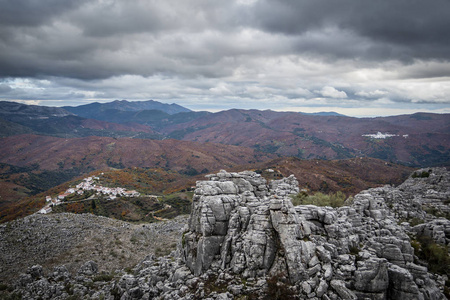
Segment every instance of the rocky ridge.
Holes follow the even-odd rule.
[[[448,246],[450,239],[450,220],[430,215],[429,207],[444,214],[450,198],[449,172],[444,169],[434,168],[426,171],[429,176],[410,178],[397,188],[387,186],[364,191],[355,196],[351,205],[335,209],[310,205],[293,206],[289,195],[298,192],[298,181],[292,176],[268,183],[258,174],[251,172],[229,173],[224,171],[208,176],[208,180],[197,182],[190,219],[182,234],[177,252],[165,257],[148,256],[129,273],[118,272],[107,279],[98,276],[96,263],[88,262],[74,276],[63,267],[56,267],[53,273],[44,275],[40,266],[31,267],[20,278],[14,288],[16,293],[20,293],[30,299],[64,299],[71,297],[90,299],[334,299],[445,299],[444,288],[446,276],[430,273],[425,263],[417,258],[411,239],[418,235],[427,235],[442,246]],[[420,217],[427,222],[415,225],[413,221]]]

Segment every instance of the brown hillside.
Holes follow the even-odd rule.
[[[416,166],[445,165],[450,164],[450,118],[448,114],[419,114],[379,118],[356,118],[337,116],[313,116],[296,113],[250,110],[230,110],[213,114],[185,123],[165,128],[163,133],[171,135],[184,140],[229,144],[255,148],[267,152],[287,156],[294,156],[306,159],[338,159],[365,156]],[[369,134],[376,134],[377,132],[388,133],[397,135],[386,139],[375,139],[362,135]]]
[[[259,162],[274,158],[272,154],[262,154],[252,149],[242,147],[209,143],[200,144],[195,142],[172,140],[157,140],[122,138],[118,139],[105,137],[92,137],[65,139],[47,136],[29,135],[19,135],[0,139],[0,162],[25,169],[10,173],[9,166],[3,166],[0,170],[0,219],[9,216],[13,204],[20,204],[12,210],[18,210],[20,217],[38,210],[43,204],[41,199],[26,197],[45,190],[62,182],[69,180],[75,176],[95,170],[117,169],[134,167],[170,169],[189,176],[244,164]],[[174,188],[182,188],[187,184],[184,180],[179,182]]]
[[[192,168],[199,172],[222,168],[230,168],[237,165],[263,161],[274,157],[269,154],[262,154],[251,149],[242,147],[209,143],[202,144],[188,141],[166,140],[161,141],[157,140],[122,138],[118,139],[105,137],[92,137],[65,139],[47,136],[29,135],[20,135],[0,139],[0,162],[23,167],[35,164],[39,165],[39,169],[52,170],[60,170],[76,168],[83,170],[95,170],[111,168],[137,167],[166,167],[177,171],[181,171]]]
[[[126,131],[135,132],[156,133],[148,126],[144,125],[135,123],[127,124],[121,124],[102,121],[91,119],[84,119],[82,122],[82,127],[92,129],[103,130]]]
[[[300,188],[305,188],[311,191],[319,191],[327,193],[341,191],[348,195],[352,195],[369,188],[388,184],[393,185],[397,185],[403,182],[411,173],[415,169],[400,165],[388,163],[379,159],[367,158],[354,158],[350,159],[326,161],[327,160],[301,160],[297,158],[289,157],[291,158],[278,158],[271,161],[259,163],[252,166],[240,166],[235,170],[240,170],[249,169],[258,170],[268,177],[277,178],[277,174],[284,176],[295,175],[299,182]],[[274,169],[274,174],[264,171],[268,169]]]

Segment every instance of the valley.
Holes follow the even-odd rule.
[[[74,107],[55,108],[0,101],[0,120],[4,125],[0,131],[0,220],[5,221],[37,211],[43,206],[46,191],[66,189],[72,180],[101,172],[114,173],[123,179],[128,172],[144,174],[150,170],[163,174],[160,181],[145,176],[137,181],[138,176],[133,175],[135,189],[145,190],[147,194],[167,195],[188,189],[207,174],[224,169],[231,171],[254,170],[263,174],[268,168],[276,171],[267,177],[296,175],[302,188],[312,192],[334,193],[340,191],[347,195],[353,195],[366,188],[387,184],[398,184],[412,171],[411,167],[432,166],[448,166],[450,154],[450,121],[448,115],[422,114],[377,118],[353,118],[331,113],[313,115],[300,113],[234,109],[215,113],[192,111],[175,104],[163,104],[153,100],[132,102],[124,100],[107,103],[96,103]],[[77,210],[89,211],[87,206]],[[130,211],[142,209],[135,206]],[[152,188],[144,187],[144,182]]]

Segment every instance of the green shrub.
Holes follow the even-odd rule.
[[[352,246],[349,248],[349,252],[351,255],[355,255],[355,256],[359,254],[360,250],[361,249],[357,246]]]
[[[411,218],[408,222],[409,222],[410,226],[414,226],[424,223],[424,220],[420,219],[421,218],[413,217],[415,218]]]
[[[439,209],[435,207],[431,206],[423,206],[423,210],[428,214],[432,215],[439,218],[445,218],[450,220],[450,214],[442,211]]]
[[[450,280],[446,280],[445,282],[444,291],[444,295],[448,298],[446,299],[450,299]]]
[[[411,241],[411,244],[415,251],[415,255],[417,255],[420,259],[425,260],[428,264],[428,268],[431,272],[440,274],[450,276],[450,256],[448,252],[448,248],[444,246],[438,244],[433,241],[430,237],[422,235]]]
[[[95,282],[101,281],[103,282],[107,282],[111,281],[114,277],[114,275],[112,274],[99,274],[95,276],[92,280]]]
[[[19,300],[23,299],[21,294],[19,293],[13,292],[15,293],[7,294],[0,294],[0,299],[5,300]]]
[[[338,192],[326,194],[319,192],[314,193],[313,195],[309,195],[305,192],[301,192],[298,194],[292,197],[292,202],[294,206],[301,205],[307,205],[309,204],[319,206],[330,206],[334,208],[344,206],[346,198],[345,194],[339,191]]]
[[[433,171],[431,169],[427,171],[418,172],[420,173],[415,172],[410,176],[413,178],[427,178],[429,177],[431,172]]]
[[[285,274],[280,273],[267,278],[267,287],[265,293],[264,299],[269,299],[286,300],[297,299],[295,292],[290,288],[292,287],[289,283],[287,278]]]

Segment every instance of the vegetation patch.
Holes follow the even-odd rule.
[[[413,178],[427,178],[429,177],[431,172],[433,171],[431,169],[427,171],[418,172],[414,172],[411,176]]]
[[[424,223],[424,220],[416,217],[412,218],[406,221],[411,225],[409,226],[412,226],[413,227]]]
[[[267,279],[267,287],[265,292],[264,299],[268,299],[290,300],[297,299],[296,292],[292,289],[292,285],[289,283],[286,274],[279,273],[272,276]]]
[[[168,195],[153,197],[146,196],[134,197],[119,197],[111,201],[107,197],[101,196],[97,196],[93,199],[77,200],[65,202],[59,205],[53,206],[53,212],[90,213],[101,216],[108,217],[130,222],[156,222],[161,219],[170,219],[183,214],[189,214],[191,210],[191,201],[193,192],[178,192]]]
[[[414,249],[414,253],[418,256],[418,258],[427,262],[428,264],[428,268],[431,272],[436,273],[443,275],[450,276],[450,256],[448,251],[448,247],[440,245],[434,242],[432,238],[424,235],[420,235],[411,241],[411,244]]]
[[[106,274],[99,274],[93,277],[92,280],[95,282],[107,282],[111,281],[114,277],[114,275],[112,274],[108,274],[104,273]]]
[[[227,287],[228,285],[226,281],[221,280],[217,280],[217,276],[215,275],[211,275],[205,280],[204,285],[205,283],[204,288],[207,294],[209,294],[213,292],[220,293],[222,293],[227,291]]]
[[[445,218],[449,220],[450,220],[450,213],[441,211],[441,210],[433,206],[423,205],[422,208],[426,213],[434,216],[438,218]]]
[[[260,145],[262,144],[257,144],[253,147],[258,151],[259,151],[267,153],[276,153],[278,150],[282,145],[282,144],[276,141],[269,141],[271,142],[266,144]]]
[[[81,174],[81,170],[75,168],[64,170],[50,171],[52,170],[40,170],[40,166],[38,164],[34,164],[28,167],[21,167],[0,163],[0,168],[3,172],[0,172],[0,179],[8,179],[12,182],[20,186],[26,187],[29,191],[28,195],[34,195],[47,190],[55,186],[63,183]]]
[[[329,206],[334,208],[344,206],[347,198],[345,194],[340,191],[333,193],[325,194],[321,192],[317,192],[311,195],[305,192],[301,192],[291,197],[291,200],[294,206],[301,205]]]

